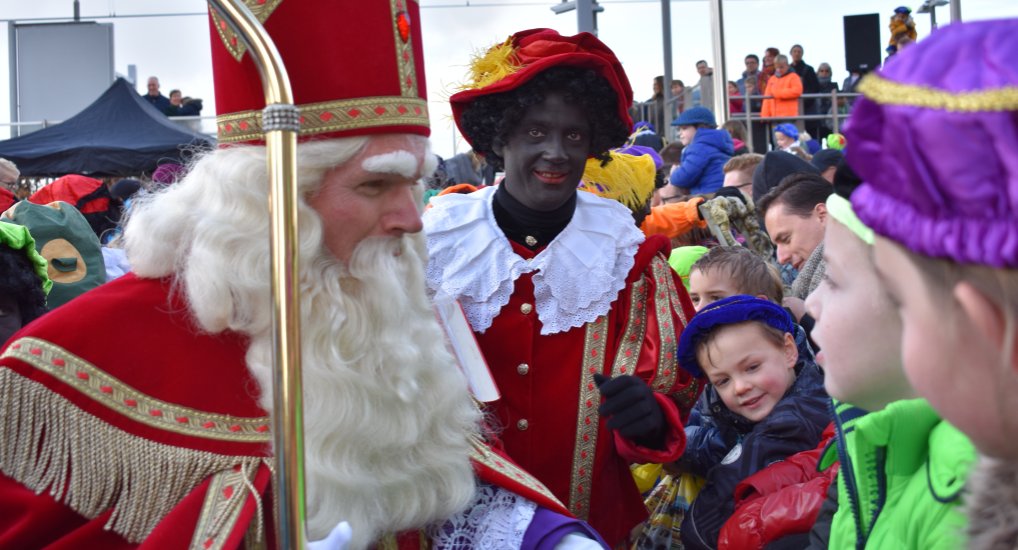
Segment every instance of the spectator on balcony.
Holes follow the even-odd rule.
[[[160,87],[159,78],[152,76],[147,79],[147,93],[141,97],[154,106],[159,112],[164,112],[171,105],[169,99],[162,95],[160,91]]]
[[[759,57],[755,54],[748,54],[744,61],[746,69],[742,72],[742,76],[736,83],[741,94],[746,95],[746,89],[745,82],[748,80],[758,80],[760,75],[760,62]]]
[[[168,116],[199,116],[203,106],[203,100],[198,98],[184,97],[179,89],[175,89],[170,91],[169,102],[169,106],[162,111]]]
[[[672,114],[672,119],[684,112],[690,102],[686,99],[690,92],[686,88],[682,80],[674,79],[671,83],[671,95],[673,99]]]
[[[646,101],[643,106],[643,112],[633,117],[636,120],[645,120],[651,123],[654,128],[664,128],[666,123],[663,88],[664,84],[664,77],[659,75],[653,78],[653,96]]]
[[[803,92],[803,86],[800,77],[791,69],[787,56],[779,55],[775,58],[774,67],[774,76],[769,78],[765,94],[773,97],[763,100],[761,116],[767,118],[790,118],[799,116],[799,100]]]
[[[817,74],[813,67],[803,60],[803,47],[797,43],[790,50],[791,61],[790,66],[793,71],[799,76],[802,82],[803,94],[816,94],[819,90],[819,84]],[[808,115],[818,114],[820,113],[818,101],[814,98],[807,98],[803,100],[804,113]],[[811,135],[816,136],[820,134],[820,121],[816,120],[807,120],[805,123],[805,128]]]
[[[775,72],[774,63],[776,58],[780,53],[778,49],[773,47],[770,47],[765,50],[765,54],[762,60],[762,66],[760,70],[761,74],[758,84],[758,89],[762,92],[766,90],[766,86],[769,79]]]
[[[740,113],[743,113],[745,108],[743,99],[737,84],[735,81],[728,81],[727,87],[728,93],[729,111],[732,116],[736,116]]]
[[[696,62],[696,69],[700,77],[698,85],[700,93],[700,105],[714,112],[714,106],[713,69],[709,67],[706,60],[701,60]]]
[[[823,62],[817,67],[818,93],[823,93],[828,94],[839,91],[838,83],[833,80],[832,75],[832,69],[829,63]],[[832,109],[833,104],[831,98],[822,98],[817,100],[818,107],[817,112],[820,114],[833,114]],[[829,120],[825,120],[821,122],[819,132],[817,135],[818,139],[823,140],[833,131]],[[839,105],[843,103],[843,100],[839,100]]]

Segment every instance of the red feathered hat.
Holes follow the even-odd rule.
[[[631,86],[620,62],[612,51],[594,35],[585,32],[572,36],[563,36],[551,29],[532,29],[515,33],[504,42],[494,46],[471,63],[471,81],[464,85],[462,90],[450,98],[453,115],[462,135],[470,142],[471,138],[461,127],[462,112],[478,97],[505,92],[515,89],[549,68],[559,66],[568,66],[593,69],[607,81],[617,94],[617,115],[627,129],[633,125],[628,111],[633,99]]]
[[[295,101],[301,112],[300,141],[321,137],[340,137],[387,133],[430,134],[418,3],[414,0],[340,2],[325,0],[243,0],[247,6],[264,25],[281,55],[290,78]],[[210,16],[219,144],[263,142],[261,112],[265,105],[263,89],[256,66],[249,53],[218,11],[212,9]]]

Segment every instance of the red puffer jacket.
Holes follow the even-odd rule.
[[[718,539],[718,549],[746,550],[763,548],[770,543],[790,535],[810,532],[826,496],[829,485],[835,478],[839,467],[836,463],[823,471],[817,472],[817,464],[825,449],[835,436],[835,430],[832,422],[825,430],[821,442],[815,449],[798,453],[785,460],[773,464],[740,482],[735,489],[736,512],[725,522]]]

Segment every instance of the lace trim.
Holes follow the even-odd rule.
[[[533,272],[534,295],[542,336],[566,331],[593,321],[608,311],[622,289],[635,261],[635,254],[644,237],[635,225],[629,210],[616,202],[583,193],[578,194],[576,212],[569,224],[542,252],[528,262],[513,251],[508,239],[496,224],[491,207],[494,187],[466,195],[449,195],[437,198],[424,217],[430,259],[427,270],[428,287],[433,292],[447,294],[459,300],[473,329],[483,333],[510,299],[516,280],[521,274]]]
[[[428,530],[435,550],[468,550],[476,548],[520,548],[525,533],[534,517],[537,507],[536,503],[496,486],[479,483],[474,501],[466,510],[452,517],[442,525]]]

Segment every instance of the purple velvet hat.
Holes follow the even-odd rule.
[[[924,40],[894,56],[883,69],[864,78],[857,89],[865,95],[856,102],[845,132],[850,146],[846,151],[847,161],[865,183],[851,195],[853,206],[860,219],[877,233],[898,242],[918,254],[968,264],[979,264],[1002,268],[1018,268],[1018,67],[1012,59],[1018,50],[1018,18],[950,25],[941,28]]]

